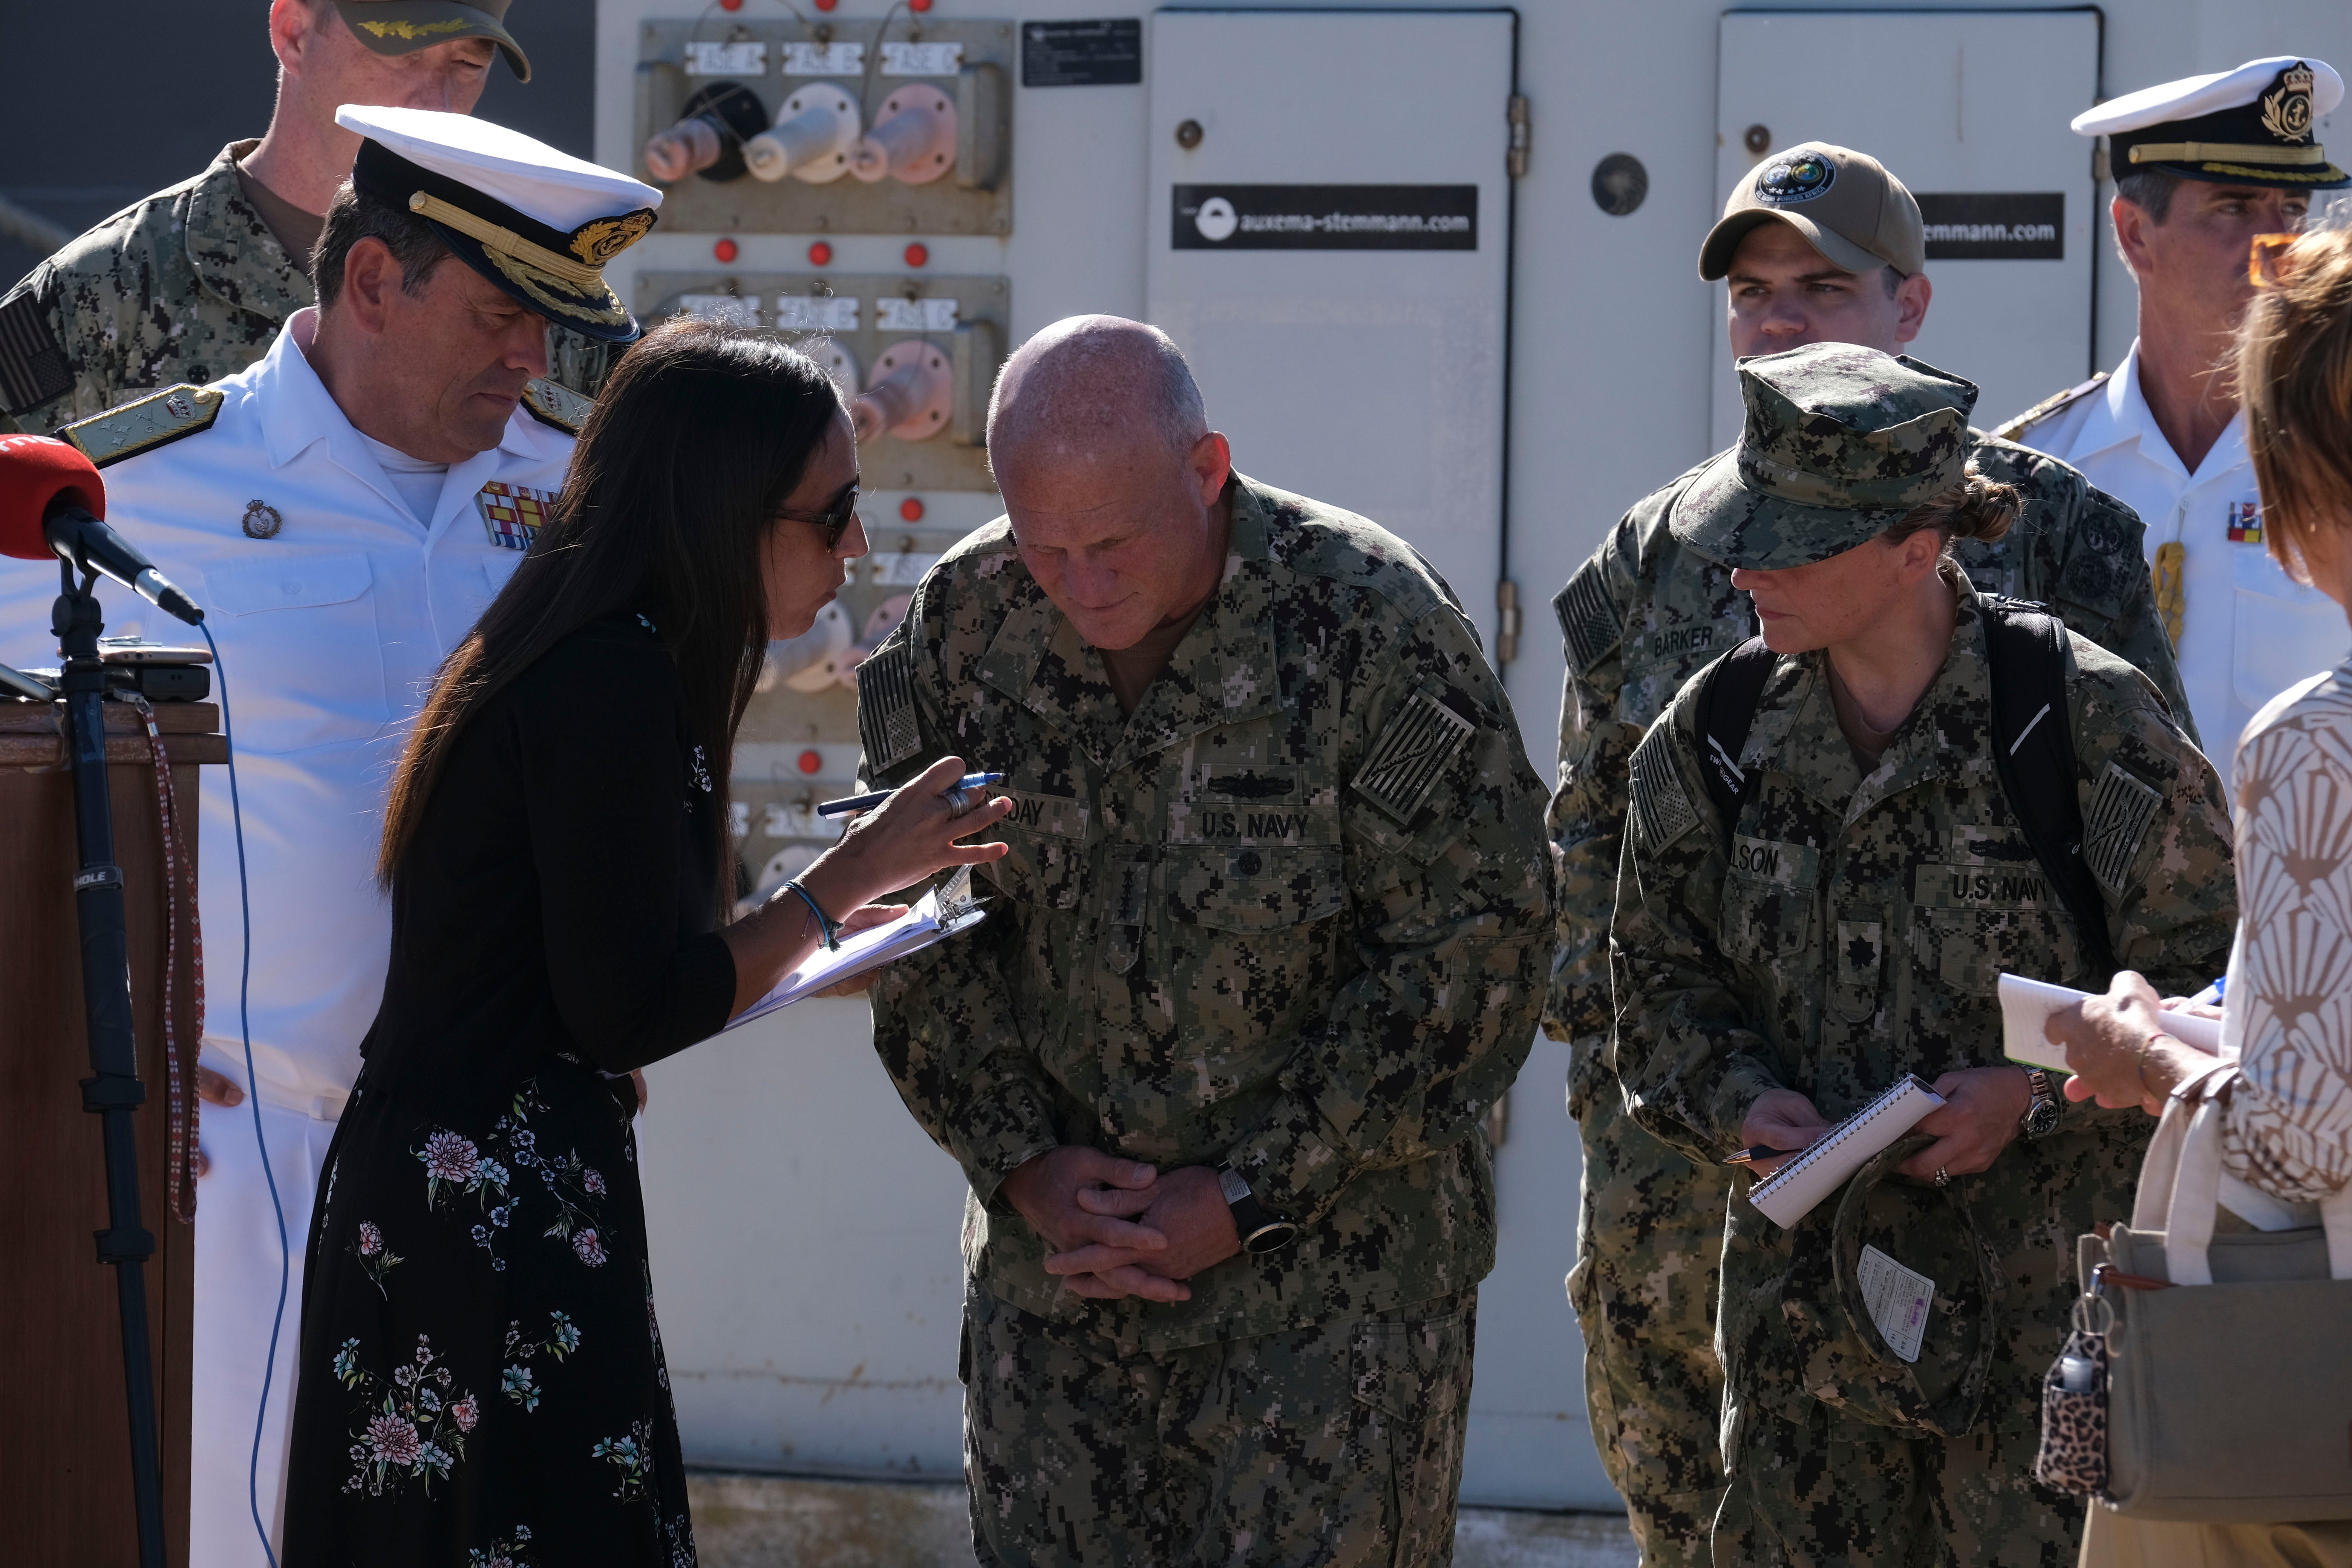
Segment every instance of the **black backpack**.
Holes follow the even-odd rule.
[[[2081,932],[2102,981],[2116,968],[2103,900],[2083,854],[2084,837],[2065,683],[2066,627],[2045,605],[1983,594],[1992,713],[1991,740],[2001,790],[2053,889]],[[1755,717],[1761,691],[1778,657],[1758,635],[1722,657],[1699,676],[1694,703],[1706,788],[1729,832],[1751,783],[1737,763]]]

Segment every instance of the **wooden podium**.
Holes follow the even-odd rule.
[[[73,882],[79,866],[60,708],[0,700],[0,1563],[111,1568],[138,1561],[115,1270],[98,1262],[93,1237],[108,1216],[99,1118],[82,1110],[79,1081],[89,1075]],[[142,1220],[158,1245],[146,1268],[169,1562],[186,1563],[189,1510],[189,1405],[194,1232],[168,1213],[166,1074],[163,1026],[166,881],[152,752],[138,714],[110,701],[107,748],[117,859],[124,873],[133,1016],[145,1102],[135,1114]],[[176,795],[175,829],[186,879],[194,875],[201,765],[226,760],[215,705],[169,702],[155,707]],[[175,1021],[189,1097],[199,1044],[189,945],[194,899],[187,880],[168,894],[178,900],[180,951],[173,976]],[[235,1007],[234,975],[215,980],[214,1005]]]

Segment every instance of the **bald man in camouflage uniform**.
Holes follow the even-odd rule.
[[[1083,318],[1040,333],[1005,368],[989,438],[1010,514],[962,541],[922,581],[905,621],[859,672],[866,776],[896,785],[946,750],[1004,773],[1013,801],[984,925],[883,972],[875,988],[875,1044],[911,1112],[967,1173],[966,1437],[976,1550],[983,1564],[1441,1564],[1450,1561],[1479,1284],[1495,1257],[1495,1176],[1481,1122],[1530,1050],[1552,928],[1540,798],[1504,692],[1456,599],[1404,542],[1365,520],[1232,473],[1171,345],[1137,324]],[[1127,574],[1143,518],[1201,539],[1201,586],[1119,632],[1117,609],[1140,592]],[[1166,1235],[1166,1250],[1055,1245],[1063,1222],[1031,1184],[1081,1171],[1080,1205]]]
[[[1607,954],[1633,748],[1686,679],[1755,631],[1748,596],[1732,587],[1729,569],[1677,542],[1668,522],[1704,463],[1635,504],[1556,598],[1568,669],[1560,721],[1559,779],[1547,823],[1560,870],[1559,935],[1543,1026],[1551,1037],[1573,1043],[1567,1102],[1581,1131],[1585,1164],[1576,1264],[1568,1285],[1585,1340],[1587,1411],[1605,1469],[1624,1498],[1647,1564],[1701,1563],[1722,1482],[1718,1444],[1722,1394],[1712,1329],[1716,1275],[1728,1184],[1719,1168],[1694,1165],[1625,1118],[1607,1048],[1612,1012]],[[1734,352],[1763,354],[1811,342],[1858,342],[1895,353],[1927,308],[1917,205],[1900,183],[1865,155],[1813,142],[1762,160],[1732,195],[1702,251],[1703,278],[1731,278]],[[2018,488],[2024,514],[2003,541],[1958,544],[1956,557],[1979,588],[2051,604],[2070,626],[2141,668],[2189,726],[2179,673],[2139,561],[2141,521],[2062,462],[1975,432],[1973,457],[1985,475]],[[1795,166],[1801,194],[1807,152],[1833,172],[1828,195],[1780,205],[1764,184],[1774,170]],[[1850,289],[1843,309],[1818,303],[1830,285]],[[1796,316],[1772,291],[1803,292]]]
[[[1621,1005],[1612,1047],[1632,1115],[1689,1161],[1710,1164],[1742,1146],[1794,1147],[1914,1073],[1946,1098],[1871,1177],[1933,1178],[1851,1188],[1782,1228],[1747,1202],[1751,1175],[1737,1174],[1726,1210],[1720,1306],[1728,1485],[1710,1543],[1717,1564],[1945,1563],[2059,1568],[2074,1562],[2082,1503],[2032,1481],[2040,1377],[2060,1349],[2074,1293],[2073,1238],[2126,1212],[2151,1128],[2146,1118],[2070,1102],[2004,1057],[1995,977],[2004,970],[2083,986],[2105,984],[2105,952],[2177,994],[2202,986],[2225,961],[2236,914],[2229,822],[2217,775],[2141,673],[2075,633],[2059,653],[2081,821],[2080,861],[2104,931],[2084,932],[2028,839],[1998,770],[1987,625],[1999,613],[1952,563],[1899,531],[1962,482],[1973,385],[1852,345],[1819,344],[1741,363],[1748,415],[1739,447],[1691,482],[1670,526],[1689,548],[1755,574],[1757,601],[1776,611],[1775,645],[1724,808],[1711,787],[1694,679],[1637,745],[1612,943]],[[1952,627],[1941,663],[1892,728],[1834,670],[1926,668],[1895,627],[1936,626],[1925,605],[1948,594]],[[1924,1277],[1932,1304],[1905,1354],[1900,1311],[1858,1324],[1865,1244]],[[1824,582],[1869,582],[1877,617],[1838,638],[1799,572],[1866,548],[1885,552]],[[1872,700],[1899,704],[1901,676],[1885,673]]]
[[[275,0],[269,26],[282,61],[278,104],[268,137],[230,142],[199,175],[136,203],[67,244],[0,298],[0,429],[40,433],[105,410],[140,391],[221,379],[258,362],[291,314],[316,302],[309,256],[331,188],[320,194],[315,214],[262,182],[262,172],[289,184],[323,159],[335,163],[334,180],[346,174],[359,138],[332,125],[333,107],[345,100],[468,112],[479,95],[495,47],[526,82],[530,65],[501,21],[510,0],[483,0],[464,6],[414,0],[353,0],[354,22],[329,0]],[[619,350],[552,323],[548,330],[550,381],[591,398]],[[563,403],[573,425],[585,415],[584,400]],[[279,143],[278,163],[263,149]]]

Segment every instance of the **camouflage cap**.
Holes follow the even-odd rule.
[[[1979,392],[1974,384],[1916,361],[1852,344],[1823,342],[1738,363],[1746,413],[1740,441],[1694,480],[1674,510],[1668,526],[1680,542],[1734,568],[1777,571],[1821,561],[1865,542],[1919,505],[1962,482],[1971,441],[1968,419]]]
[[[530,67],[520,47],[503,25],[511,0],[335,0],[338,12],[359,41],[374,53],[391,56],[405,54],[459,38],[478,36],[490,40],[505,57],[518,81],[529,82]]]

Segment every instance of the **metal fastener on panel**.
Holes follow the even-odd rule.
[[[1179,123],[1174,132],[1175,140],[1181,147],[1188,151],[1194,149],[1201,143],[1203,136],[1202,127],[1196,120],[1187,119]]]
[[[1771,147],[1771,132],[1768,127],[1760,123],[1755,123],[1747,128],[1742,138],[1743,145],[1751,155],[1761,157]]]

